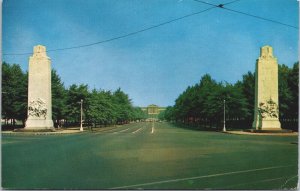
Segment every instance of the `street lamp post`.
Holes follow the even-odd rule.
[[[224,123],[223,132],[227,131],[226,130],[226,126],[225,113],[225,104],[226,102],[224,98]]]
[[[83,131],[82,121],[83,107],[83,100],[82,98],[80,102],[81,106],[81,111],[80,124],[80,131]]]

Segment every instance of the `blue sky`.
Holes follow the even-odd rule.
[[[298,60],[298,30],[288,27],[216,8],[200,14],[190,17],[132,36],[102,44],[83,48],[47,53],[52,61],[52,66],[58,73],[67,88],[72,84],[88,84],[90,88],[110,90],[115,90],[119,87],[129,95],[134,105],[141,106],[146,106],[153,103],[162,106],[173,105],[176,98],[187,86],[196,84],[204,74],[208,73],[218,81],[225,81],[233,83],[241,79],[243,74],[249,71],[254,71],[256,59],[259,55],[259,47],[266,45],[271,45],[280,64],[291,66]],[[87,44],[115,37],[146,28],[166,21],[209,8],[210,6],[191,0],[3,0],[3,53],[25,53],[32,52],[33,46],[40,44],[46,46],[48,50]],[[294,0],[241,0],[226,6],[229,8],[274,20],[298,27],[298,2]],[[28,67],[28,54],[19,56],[4,56],[3,61],[20,64],[24,72]],[[215,4],[230,2],[230,0],[204,0],[207,2]]]

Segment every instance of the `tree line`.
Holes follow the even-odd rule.
[[[160,119],[165,119],[171,121],[194,124],[208,124],[211,126],[216,126],[220,127],[223,123],[224,113],[224,99],[225,101],[225,115],[227,120],[240,120],[247,121],[248,129],[254,118],[255,83],[255,73],[249,72],[243,75],[242,79],[233,84],[225,82],[218,82],[212,78],[209,74],[205,74],[200,80],[200,82],[192,86],[187,87],[185,91],[180,94],[176,100],[174,106],[169,106],[164,112],[159,115]],[[278,66],[279,100],[280,119],[284,120],[287,119],[298,119],[298,104],[299,62],[297,62],[290,68],[284,64]]]
[[[89,90],[88,85],[82,84],[79,85],[73,84],[67,88],[64,85],[56,71],[52,69],[51,73],[52,83],[52,117],[56,126],[65,124],[74,125],[78,125],[80,118],[80,103],[83,99],[83,116],[85,124],[94,125],[104,125],[123,124],[132,121],[146,119],[146,114],[138,107],[134,107],[129,96],[120,89],[120,88],[114,91],[99,90],[95,89]],[[15,125],[16,120],[22,121],[23,125],[24,125],[27,118],[28,84],[28,72],[23,72],[21,68],[18,64],[10,64],[3,62],[2,65],[2,119],[4,119],[6,124]]]

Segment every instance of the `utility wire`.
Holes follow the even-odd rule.
[[[224,4],[222,5],[228,5],[234,3],[238,1],[241,1],[239,0],[235,0]]]
[[[46,50],[46,52],[51,52],[67,50],[80,48],[87,47],[99,44],[105,43],[116,40],[124,38],[138,34],[155,28],[175,22],[186,18],[200,14],[210,10],[219,7],[212,4],[212,7],[205,9],[201,11],[196,12],[182,16],[159,24],[136,31],[119,36],[104,40],[93,43],[82,45],[69,47],[63,48],[54,49]],[[33,52],[27,53],[5,53],[2,55],[7,56],[28,55],[29,55],[33,54],[31,53]],[[240,0],[236,0],[223,4],[226,5],[239,1]]]
[[[228,5],[234,3],[238,1],[241,1],[239,0],[233,0],[233,1],[222,4],[219,4],[223,6],[225,5]],[[202,1],[201,3],[202,3],[216,7],[219,7],[219,5],[217,5],[206,2]]]
[[[283,25],[289,27],[293,28],[298,30],[299,28],[295,26],[287,24],[277,21],[269,19],[254,15],[250,14],[235,10],[223,7],[225,8],[223,9],[230,11],[245,15],[256,18],[267,21]]]
[[[95,45],[105,43],[116,40],[124,38],[131,36],[159,27],[167,24],[193,16],[210,10],[215,8],[217,7],[211,7],[204,10],[196,12],[180,17],[174,19],[149,27],[123,35],[100,41],[93,43],[82,45],[70,47],[54,49],[46,50],[46,52],[50,52],[66,50],[81,48]],[[32,54],[32,52],[28,53],[4,53],[3,55],[7,56],[10,55],[28,55]]]
[[[205,4],[212,6],[213,6],[227,10],[233,12],[241,14],[252,17],[262,20],[268,21],[271,22],[282,25],[293,28],[298,30],[299,28],[295,26],[284,23],[274,20],[273,20],[266,18],[258,16],[243,12],[227,8],[223,6],[228,4],[218,4],[220,5],[213,4],[200,0],[194,0],[194,1]]]

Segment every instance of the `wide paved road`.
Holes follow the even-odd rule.
[[[130,124],[106,131],[99,131],[65,135],[2,135],[2,187],[14,189],[41,189],[45,188],[50,189],[275,189],[296,187],[297,178],[297,137],[235,135],[216,132],[207,132],[190,130],[176,127],[167,123],[149,123]]]

